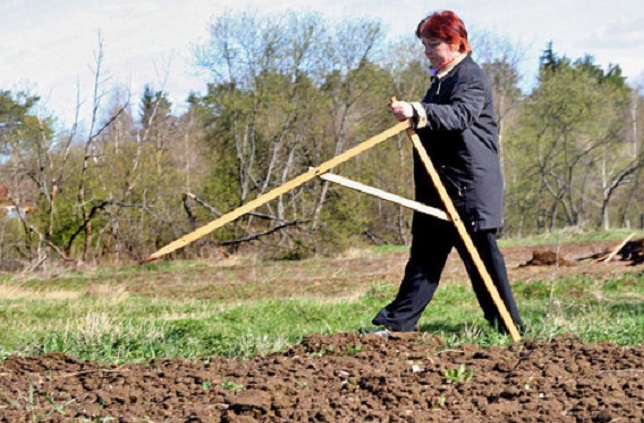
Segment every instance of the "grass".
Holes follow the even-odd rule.
[[[463,383],[471,380],[474,375],[474,370],[467,370],[466,364],[461,364],[459,368],[453,369],[449,369],[444,371],[444,375],[447,380],[452,383],[457,384]]]
[[[241,260],[225,264],[208,262],[174,262],[54,275],[26,280],[8,276],[0,282],[0,360],[12,354],[31,355],[60,352],[76,357],[113,363],[134,362],[160,357],[180,357],[198,359],[215,355],[244,358],[281,351],[298,342],[308,333],[333,334],[370,326],[370,318],[394,297],[397,287],[383,280],[367,278],[367,283],[348,284],[341,289],[316,287],[316,280],[297,284],[311,273],[337,278],[338,262],[330,259],[312,259],[300,262],[257,262]],[[624,345],[644,344],[644,272],[634,272],[610,276],[599,281],[583,274],[565,278],[513,282],[516,299],[528,327],[527,337],[547,341],[558,335],[573,335],[583,342],[609,341]],[[490,328],[484,320],[468,283],[455,283],[442,286],[420,321],[421,330],[440,335],[450,347],[471,342],[483,346],[508,344],[512,340]],[[361,277],[358,269],[347,270],[349,279]],[[378,248],[374,256],[391,253]],[[217,284],[210,278],[217,273]]]
[[[609,241],[622,241],[636,230],[630,229],[617,229],[609,231],[595,231],[582,229],[580,228],[573,227],[537,235],[532,235],[527,237],[515,238],[502,238],[499,242],[500,247],[520,246],[533,245],[531,246],[544,245],[550,245],[569,242]],[[641,229],[638,233],[640,234],[644,233]]]
[[[617,229],[609,231],[595,231],[577,228],[574,227],[561,230],[518,238],[514,237],[501,237],[499,240],[500,247],[532,246],[553,245],[570,242],[612,241],[621,241],[625,239],[635,231],[631,229]],[[376,253],[383,254],[397,252],[404,252],[408,251],[408,247],[402,246],[384,245],[373,248]],[[636,236],[644,236],[644,231],[638,230]]]

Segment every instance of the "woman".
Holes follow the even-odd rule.
[[[394,101],[389,107],[399,121],[413,119],[416,130],[456,207],[510,315],[519,329],[524,327],[512,294],[503,257],[496,242],[496,232],[502,225],[503,181],[498,154],[498,133],[490,88],[484,72],[470,57],[471,49],[464,24],[453,11],[439,11],[423,19],[418,26],[416,34],[425,47],[425,55],[430,60],[431,85],[421,102]],[[413,239],[408,263],[396,298],[379,312],[372,323],[385,328],[374,332],[385,336],[391,331],[413,331],[418,329],[418,321],[438,286],[441,274],[450,252],[454,246],[463,260],[485,318],[502,332],[509,332],[453,224],[416,212],[413,217],[412,229]],[[418,201],[443,209],[442,202],[416,152],[414,158],[415,195]]]

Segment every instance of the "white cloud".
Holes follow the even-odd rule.
[[[633,53],[644,54],[644,17],[620,17],[620,18],[609,22],[605,25],[599,27],[584,40],[585,47],[590,49],[597,48],[614,49],[618,51],[625,49],[632,49]]]
[[[71,119],[78,84],[85,100],[91,95],[92,73],[99,29],[104,43],[104,72],[112,76],[111,83],[130,86],[136,99],[145,83],[152,83],[158,90],[167,75],[166,89],[175,103],[181,103],[190,91],[203,91],[206,82],[195,74],[193,44],[206,37],[209,17],[222,13],[225,9],[255,11],[272,14],[288,9],[320,12],[331,18],[363,16],[380,20],[392,35],[413,34],[419,20],[433,10],[450,8],[459,13],[469,28],[485,28],[526,44],[528,58],[525,72],[536,71],[538,56],[549,41],[553,41],[555,50],[572,58],[580,57],[586,53],[593,54],[602,65],[619,64],[628,76],[634,78],[644,72],[644,3],[630,0],[614,0],[607,2],[580,0],[544,0],[527,3],[508,0],[490,0],[483,2],[472,0],[436,0],[430,3],[414,0],[354,0],[275,0],[271,1],[198,0],[3,0],[0,4],[0,39],[4,40],[0,53],[0,90],[29,86],[48,101],[47,107],[65,120]]]

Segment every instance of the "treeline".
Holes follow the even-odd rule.
[[[95,92],[88,130],[54,131],[54,117],[40,117],[33,111],[39,97],[19,92],[0,91],[0,184],[5,190],[5,203],[35,210],[12,219],[0,216],[0,255],[3,269],[37,268],[53,261],[103,263],[138,261],[184,234],[278,186],[396,123],[385,108],[390,96],[417,101],[430,82],[420,44],[412,39],[387,44],[383,28],[378,22],[354,19],[332,24],[317,15],[291,14],[278,18],[229,13],[212,20],[208,39],[195,55],[198,63],[211,77],[206,93],[191,94],[187,112],[173,115],[168,93],[148,86],[136,104],[123,93],[104,105],[101,93],[101,54],[97,55]],[[602,70],[589,56],[573,61],[547,46],[540,60],[539,80],[527,95],[519,90],[518,50],[508,42],[488,42],[492,34],[480,34],[473,39],[476,58],[484,67],[492,83],[501,131],[501,155],[506,181],[506,234],[521,236],[569,226],[612,228],[642,225],[644,191],[639,187],[644,161],[642,145],[642,96],[626,83],[618,65]],[[251,249],[273,258],[298,258],[314,253],[336,252],[355,245],[408,243],[411,213],[397,206],[318,180],[301,186],[177,253],[180,257],[210,257]],[[412,199],[411,145],[400,135],[336,169],[339,174]]]

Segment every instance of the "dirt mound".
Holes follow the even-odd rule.
[[[644,346],[622,347],[612,344],[584,344],[560,338],[546,344],[527,341],[508,347],[479,348],[467,344],[456,350],[446,349],[441,340],[425,334],[402,334],[386,340],[372,335],[339,334],[329,337],[312,335],[285,352],[244,361],[215,358],[194,361],[167,359],[120,366],[81,361],[59,354],[28,358],[12,357],[0,364],[0,421],[105,421],[109,417],[122,422],[160,421],[183,422],[397,421],[491,421],[578,422],[641,421],[644,411]]]
[[[532,258],[525,263],[520,265],[519,267],[534,266],[575,266],[576,264],[564,258],[563,255],[556,253],[558,252],[547,250],[535,250],[532,254]]]

